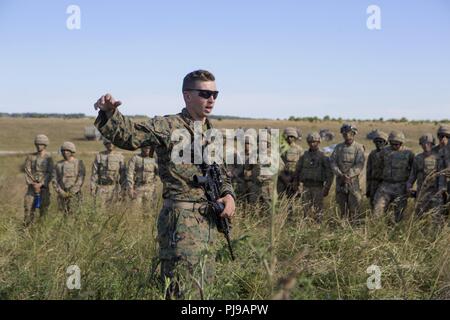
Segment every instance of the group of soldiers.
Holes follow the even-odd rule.
[[[52,184],[57,195],[58,209],[67,214],[71,214],[79,207],[82,200],[82,188],[84,184],[86,175],[86,169],[83,161],[76,158],[76,147],[74,143],[68,141],[63,143],[60,149],[63,159],[55,164],[51,155],[47,150],[50,141],[47,136],[40,134],[35,137],[34,143],[37,151],[27,156],[24,165],[27,189],[24,200],[24,223],[26,227],[34,221],[36,208],[40,210],[40,215],[45,216],[49,208],[51,196],[50,185]],[[126,165],[123,154],[116,151],[111,141],[103,139],[105,150],[98,153],[93,162],[90,183],[90,191],[99,207],[104,208],[123,199],[128,195],[130,200],[138,206],[145,207],[155,198],[155,190],[158,185],[158,167],[155,160],[153,147],[142,147],[140,153],[133,155]]]
[[[441,125],[437,132],[439,143],[436,145],[433,135],[429,133],[422,135],[418,141],[424,151],[417,156],[405,146],[406,137],[401,131],[392,131],[389,135],[377,129],[373,139],[375,149],[371,151],[366,162],[365,146],[355,141],[358,130],[354,125],[344,124],[340,131],[344,141],[336,146],[330,157],[320,150],[321,136],[316,131],[307,135],[308,150],[304,151],[300,145],[301,135],[296,128],[285,128],[284,135],[287,146],[281,153],[279,171],[269,175],[261,175],[261,165],[249,163],[229,165],[227,169],[233,183],[237,197],[246,202],[253,204],[259,202],[268,207],[272,204],[272,200],[278,195],[283,195],[290,199],[297,198],[303,206],[305,213],[320,221],[323,215],[323,201],[328,195],[335,177],[336,185],[336,203],[341,215],[353,220],[360,218],[362,214],[361,206],[363,195],[360,183],[362,172],[366,168],[366,196],[369,200],[374,216],[380,216],[391,207],[394,212],[395,221],[399,222],[407,205],[408,198],[412,197],[416,198],[415,211],[418,216],[431,211],[436,219],[441,220],[444,216],[446,203],[450,185],[444,171],[449,168],[449,153],[450,125]],[[249,157],[249,141],[246,141],[245,150],[246,157]]]

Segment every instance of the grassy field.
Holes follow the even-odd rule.
[[[302,207],[296,204],[291,219],[286,212],[287,202],[283,199],[278,203],[273,215],[261,212],[258,207],[244,207],[238,203],[237,217],[233,221],[233,245],[236,250],[237,261],[229,261],[224,240],[217,241],[217,277],[215,282],[206,286],[205,297],[211,299],[263,299],[280,298],[303,299],[450,299],[450,229],[448,225],[437,229],[428,218],[418,221],[411,215],[412,201],[403,222],[397,225],[389,224],[389,218],[375,220],[371,216],[365,199],[364,206],[367,217],[365,223],[352,226],[337,216],[333,193],[327,199],[327,210],[324,222],[320,225],[302,217]],[[0,299],[163,299],[150,274],[150,265],[157,252],[155,222],[161,203],[157,203],[148,210],[150,217],[145,217],[125,203],[104,212],[94,210],[92,200],[88,194],[88,182],[84,185],[85,202],[74,217],[65,217],[57,211],[54,196],[48,216],[28,229],[22,227],[23,212],[24,176],[21,170],[24,156],[1,156],[0,161]],[[93,119],[73,120],[51,119],[16,119],[0,118],[0,150],[21,151],[33,151],[33,139],[36,133],[46,133],[51,141],[50,150],[54,152],[63,141],[70,140],[77,144],[80,158],[85,161],[89,178],[92,152],[102,149],[101,142],[83,141],[84,127],[92,123]],[[359,141],[371,149],[371,142],[365,139],[366,133],[376,127],[389,132],[391,128],[403,130],[408,138],[408,146],[419,152],[417,141],[422,132],[435,132],[437,128],[435,124],[383,123],[362,122],[358,125],[360,129]],[[214,122],[219,127],[300,127],[304,133],[327,127],[337,133],[341,123],[336,122],[242,121],[223,120]],[[68,290],[66,268],[71,265],[78,265],[81,271],[81,290]],[[367,281],[371,275],[366,270],[372,265],[379,266],[381,273],[381,289],[368,290]]]

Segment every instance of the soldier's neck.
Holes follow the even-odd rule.
[[[45,148],[44,150],[39,151],[38,150],[37,155],[41,157],[45,156],[46,152]]]
[[[188,107],[186,107],[187,110],[189,114],[195,122],[196,121],[201,121],[203,125],[204,124],[205,124],[207,118],[203,116],[200,116],[198,115],[194,112]]]

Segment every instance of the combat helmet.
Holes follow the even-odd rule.
[[[306,142],[321,142],[321,137],[319,133],[317,132],[311,132],[313,133],[309,133],[306,140],[308,141]]]
[[[391,142],[400,142],[401,144],[405,143],[406,139],[404,133],[400,131],[392,131],[389,135],[388,139],[390,143]]]
[[[70,152],[74,153],[76,152],[76,148],[74,143],[67,141],[63,143],[61,147],[61,152],[65,150],[72,151]]]
[[[299,136],[298,132],[295,128],[291,127],[287,127],[286,129],[285,127],[284,134],[286,137],[293,136],[294,138],[298,138]]]
[[[435,139],[431,133],[427,133],[423,135],[422,135],[419,140],[419,144],[422,145],[428,143],[432,143],[430,144],[435,145]]]
[[[49,144],[49,140],[47,136],[43,134],[38,134],[35,138],[34,143],[37,145],[43,145],[48,146]]]
[[[359,133],[358,132],[358,130],[356,126],[352,124],[350,124],[346,123],[342,125],[340,131],[342,134],[348,132],[353,132],[355,134]]]

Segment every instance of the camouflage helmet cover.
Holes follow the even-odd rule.
[[[287,137],[292,136],[296,138],[300,137],[299,136],[297,129],[296,129],[292,127],[286,127],[284,131],[284,135]]]
[[[67,141],[63,143],[61,147],[61,151],[67,150],[72,152],[73,153],[77,152],[76,151],[76,148],[74,143]]]
[[[405,143],[406,138],[405,137],[404,133],[400,131],[392,131],[389,135],[388,139],[390,143],[391,142],[396,142]]]
[[[319,133],[317,132],[311,132],[313,133],[309,133],[307,137],[307,142],[313,142],[317,141],[319,142],[321,141],[321,137]]]
[[[377,129],[374,135],[373,141],[376,141],[374,140],[380,139],[386,141],[388,140],[388,134],[385,133],[385,132],[378,130]]]
[[[49,140],[47,136],[43,134],[38,134],[35,138],[34,143],[37,145],[44,145],[48,146],[49,142]]]
[[[352,132],[356,134],[357,134],[358,131],[356,126],[352,124],[350,124],[346,123],[342,125],[340,131],[341,133]]]
[[[438,130],[437,134],[439,135],[443,135],[450,136],[450,126],[448,125],[441,125]]]
[[[422,135],[419,140],[419,144],[424,145],[422,144],[431,143],[433,146],[435,143],[435,139],[431,133],[427,133],[423,135]]]

